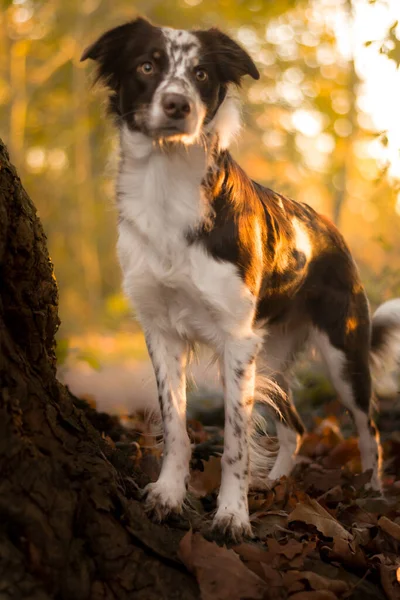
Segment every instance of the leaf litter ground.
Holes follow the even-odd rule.
[[[230,600],[253,599],[330,600],[351,598],[400,600],[400,412],[394,400],[380,413],[379,422],[383,440],[385,476],[383,497],[368,490],[369,473],[360,474],[360,459],[356,436],[344,438],[338,424],[343,425],[339,404],[333,400],[324,407],[325,415],[314,416],[312,426],[302,445],[298,463],[291,477],[281,479],[269,490],[251,491],[249,495],[250,516],[255,538],[234,546],[218,545],[209,535],[221,474],[220,458],[223,446],[223,427],[204,427],[198,420],[188,420],[188,429],[193,445],[188,504],[182,517],[173,518],[164,527],[182,529],[182,536],[177,553],[180,560],[196,579],[202,600]],[[121,418],[98,413],[85,402],[76,401],[115,451],[115,466],[127,475],[137,492],[148,482],[157,478],[162,460],[162,446],[158,441],[150,424],[139,415]],[[272,449],[275,440],[266,438]]]

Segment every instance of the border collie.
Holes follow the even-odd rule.
[[[146,487],[146,507],[160,519],[182,509],[188,484],[191,447],[186,428],[186,370],[192,345],[199,342],[210,346],[218,356],[225,397],[225,432],[221,483],[213,528],[236,540],[251,533],[247,497],[252,468],[249,451],[257,364],[272,382],[270,404],[274,408],[280,449],[268,479],[274,480],[290,473],[305,429],[292,401],[287,376],[296,355],[309,340],[320,351],[342,403],[351,412],[358,432],[363,470],[372,470],[371,487],[380,490],[380,437],[371,417],[371,366],[381,364],[388,351],[392,352],[400,330],[400,299],[389,301],[379,308],[371,323],[368,303],[358,272],[344,239],[332,223],[305,204],[298,203],[251,180],[232,157],[227,147],[240,126],[238,105],[230,90],[246,75],[259,80],[259,70],[245,50],[218,29],[185,31],[155,26],[140,18],[108,31],[83,52],[82,60],[91,59],[97,62],[97,76],[110,89],[109,106],[120,131],[120,162],[117,190],[119,217],[118,252],[123,274],[124,288],[142,325],[157,382],[164,432],[164,457],[159,480]]]

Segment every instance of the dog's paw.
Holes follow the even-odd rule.
[[[144,506],[147,513],[152,516],[155,520],[160,522],[164,520],[171,514],[181,514],[186,493],[186,489],[185,487],[181,490],[159,479],[157,482],[148,484],[144,490],[143,494],[145,498]]]
[[[383,496],[383,488],[382,483],[379,477],[377,476],[372,476],[371,480],[365,485],[365,489],[371,491],[375,492],[380,495]]]
[[[230,511],[217,511],[212,524],[211,535],[216,541],[221,543],[238,544],[245,538],[249,538],[253,537],[252,531],[248,515],[244,515]]]

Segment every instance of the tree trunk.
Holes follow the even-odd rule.
[[[81,411],[74,405],[72,395],[56,380],[54,338],[59,322],[57,311],[57,288],[47,250],[45,236],[33,205],[22,186],[5,148],[0,141],[0,430],[0,597],[6,599],[28,598],[34,600],[53,598],[69,600],[92,599],[190,599],[199,597],[198,585],[182,566],[177,556],[177,547],[184,532],[155,524],[148,520],[138,499],[135,472],[119,451],[107,444]]]

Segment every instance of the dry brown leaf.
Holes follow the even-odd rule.
[[[292,560],[296,556],[303,553],[305,548],[307,547],[307,544],[304,544],[293,539],[291,539],[285,544],[281,544],[274,539],[268,539],[268,547],[270,551],[274,554],[280,554],[287,558],[287,559]]]
[[[356,503],[348,506],[343,506],[338,509],[337,515],[337,519],[345,526],[352,527],[355,523],[359,526],[363,526],[367,527],[376,526],[378,520],[376,515],[360,507]]]
[[[324,494],[319,497],[318,500],[321,501],[321,500],[325,503],[338,503],[343,501],[344,497],[343,490],[341,485],[336,485],[338,486],[332,487],[333,488],[327,490]]]
[[[300,573],[300,579],[306,579],[313,590],[327,590],[335,593],[340,595],[349,590],[349,585],[345,581],[338,579],[334,580],[320,575],[314,572],[308,571]]]
[[[343,440],[338,443],[323,460],[324,466],[328,468],[335,468],[340,467],[352,460],[360,460],[360,456],[359,452],[358,441],[356,438],[348,438],[350,439]]]
[[[296,507],[299,502],[303,502],[307,497],[307,493],[303,490],[301,490],[295,489],[297,490],[292,490],[285,507],[285,512],[289,513]]]
[[[288,497],[290,484],[288,478],[284,476],[280,478],[278,483],[274,486],[273,490],[275,494],[274,504],[282,504],[282,507],[284,507],[286,503]]]
[[[288,516],[286,512],[282,511],[259,511],[251,515],[250,520],[252,522],[254,533],[261,539],[265,539],[268,535],[272,535],[279,528],[287,529],[288,523]]]
[[[386,595],[389,600],[400,600],[400,587],[397,576],[398,570],[397,565],[392,565],[380,564],[379,568],[381,583],[383,589]]]
[[[333,547],[324,546],[321,551],[331,562],[336,561],[341,563],[354,569],[366,570],[368,566],[367,560],[363,552],[356,542],[343,539],[339,537],[335,537],[333,543]]]
[[[208,461],[203,461],[204,468],[203,472],[197,469],[191,471],[190,490],[196,497],[201,498],[209,494],[219,488],[221,480],[221,458],[217,457],[211,456]]]
[[[145,453],[138,455],[138,459],[134,459],[136,463],[139,463],[141,471],[147,475],[150,479],[153,482],[157,480],[159,476],[161,468],[161,461],[159,457],[153,452],[146,451]]]
[[[271,564],[260,563],[263,573],[263,578],[271,585],[275,587],[282,587],[283,583],[281,573],[275,568],[270,565]]]
[[[368,497],[366,498],[358,498],[354,501],[359,507],[366,511],[370,513],[377,513],[382,516],[388,514],[391,510],[391,509],[396,507],[399,501],[396,499],[384,497]]]
[[[301,542],[291,539],[285,544],[281,544],[272,538],[268,538],[268,550],[264,550],[252,544],[242,544],[234,548],[245,562],[247,566],[261,576],[260,567],[264,570],[264,566],[273,570],[276,574],[285,569],[302,568],[305,560],[308,555],[316,549],[316,542]],[[255,563],[257,563],[258,567],[254,567]],[[269,573],[269,579],[273,579]]]
[[[338,538],[346,540],[352,540],[351,534],[335,519],[314,499],[307,497],[306,501],[298,504],[294,510],[289,514],[289,524],[298,521],[314,526],[325,538]]]
[[[350,589],[350,585],[341,579],[333,579],[323,576],[311,571],[298,571],[292,570],[284,574],[283,579],[285,585],[290,594],[308,587],[315,591],[328,591],[340,596],[349,591]]]
[[[244,598],[251,600],[264,599],[268,597],[268,587],[265,581],[244,565],[238,556],[234,551],[205,540],[201,534],[190,531],[181,539],[178,555],[187,568],[195,574],[200,590],[202,600],[240,600]]]
[[[250,492],[248,499],[250,513],[261,511],[267,511],[274,503],[275,499],[275,495],[273,490],[267,490],[260,492]]]
[[[320,590],[318,591],[303,591],[290,596],[290,600],[337,600],[337,596],[333,592],[329,591]]]
[[[299,452],[302,456],[306,456],[310,458],[316,455],[316,448],[320,441],[320,436],[313,432],[305,434],[303,438],[301,446]]]
[[[187,422],[188,433],[190,438],[193,443],[198,444],[202,443],[208,440],[209,436],[203,426],[201,422],[195,419],[188,419]]]
[[[400,526],[384,516],[382,516],[378,521],[378,526],[386,533],[390,535],[395,539],[400,542]]]
[[[256,561],[261,562],[270,563],[270,556],[268,552],[257,546],[253,544],[243,543],[238,545],[233,548],[236,553],[239,554],[242,559],[246,561]]]
[[[314,465],[306,470],[303,477],[303,482],[305,489],[309,490],[310,488],[321,492],[325,492],[336,486],[339,486],[342,476],[341,470],[337,469],[328,469],[330,470],[323,469],[318,465]]]
[[[371,540],[371,532],[372,528],[366,527],[353,527],[352,529],[352,533],[354,537],[354,541],[359,545],[365,547]]]
[[[263,566],[267,566],[260,562],[252,561],[245,561],[245,566],[253,572],[259,577],[262,579],[266,579],[265,574],[263,568]]]

